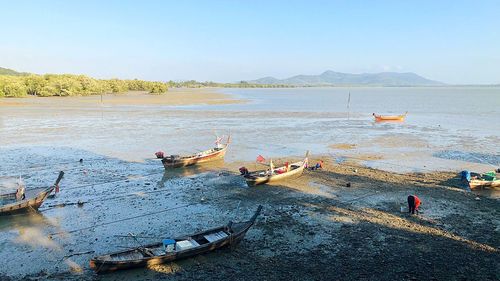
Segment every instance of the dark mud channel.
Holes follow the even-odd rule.
[[[279,185],[248,188],[236,172],[238,166],[249,163],[219,163],[215,165],[165,172],[159,161],[128,162],[80,150],[42,147],[38,148],[1,150],[0,185],[3,191],[10,188],[21,172],[28,187],[50,185],[60,169],[66,172],[59,194],[53,199],[48,199],[36,214],[0,217],[0,280],[11,280],[238,280],[500,280],[499,257],[500,229],[498,200],[465,192],[452,186],[448,173],[401,175],[357,166],[353,163],[338,164],[324,157],[327,167],[321,171],[308,171],[301,177]],[[138,245],[131,238],[115,236],[131,233],[158,239],[142,238],[144,243],[189,233],[249,218],[260,203],[264,209],[256,224],[238,246],[185,260],[149,268],[123,271],[99,276],[89,269],[89,259],[93,256]],[[400,204],[412,193],[421,196],[423,203],[421,216],[410,216],[400,211]]]

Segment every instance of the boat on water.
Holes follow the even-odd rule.
[[[402,122],[404,121],[406,117],[408,112],[403,113],[405,114],[399,115],[378,115],[374,113],[371,114],[374,116],[376,122],[383,122],[387,121],[398,122]]]
[[[277,168],[272,165],[272,160],[270,163],[270,168],[266,170],[263,170],[245,173],[243,175],[246,181],[248,186],[253,186],[261,184],[269,184],[286,179],[300,176],[303,172],[304,168],[308,165],[308,156],[309,152],[307,152],[305,158],[301,161],[289,164],[286,164]]]
[[[180,156],[182,155],[172,155],[162,158],[162,162],[165,168],[165,169],[183,167],[204,163],[217,160],[220,160],[224,158],[226,152],[230,142],[230,137],[229,135],[225,144],[220,143],[220,139],[217,139],[215,147],[207,150],[203,151],[190,155]]]
[[[18,198],[18,192],[9,193],[0,195],[0,215],[8,215],[32,211],[36,211],[42,205],[44,201],[56,188],[57,191],[59,183],[63,177],[64,173],[61,171],[57,179],[53,185],[49,187],[47,187],[28,189],[22,193],[24,193],[22,198]]]
[[[260,205],[250,220],[236,223],[230,222],[226,225],[197,233],[172,239],[166,239],[161,242],[140,246],[135,248],[95,257],[90,260],[90,267],[98,273],[102,273],[125,269],[135,268],[161,264],[178,260],[213,251],[223,247],[236,245],[242,240],[249,229],[254,224],[262,209]]]

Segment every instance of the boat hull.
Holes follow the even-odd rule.
[[[469,181],[469,187],[472,189],[482,189],[480,188],[491,189],[500,190],[500,180],[490,181],[480,180],[476,180],[472,179],[474,180]]]
[[[33,211],[36,211],[43,203],[50,193],[54,190],[54,186],[47,188],[42,190],[34,197],[16,202],[4,205],[0,209],[0,215],[8,215]]]
[[[214,251],[214,250],[224,248],[228,246],[233,246],[237,244],[242,241],[246,233],[247,232],[242,232],[239,236],[213,243],[204,247],[197,248],[191,251],[188,250],[184,253],[180,252],[173,255],[168,255],[153,257],[146,259],[133,261],[121,262],[94,260],[90,260],[90,267],[98,273],[106,273],[119,270],[138,268],[162,264],[178,260],[189,258],[198,255]]]
[[[406,117],[406,114],[400,115],[379,115],[373,114],[376,123],[377,122],[404,122]]]
[[[307,162],[307,158],[306,160],[292,164],[293,165],[299,165],[299,167],[288,172],[286,172],[282,174],[276,174],[265,176],[254,176],[250,175],[245,177],[246,182],[248,186],[253,186],[263,184],[272,184],[287,179],[291,179],[297,177],[298,177],[302,174]]]
[[[198,157],[181,158],[177,159],[173,158],[163,158],[162,161],[165,169],[177,168],[190,166],[219,160],[224,159],[227,150],[227,146],[223,148],[210,154]]]
[[[149,266],[161,264],[187,258],[206,253],[229,246],[233,246],[242,241],[248,231],[253,225],[262,208],[260,205],[257,210],[249,221],[234,223],[230,223],[227,225],[211,229],[187,236],[183,236],[175,239],[176,241],[199,237],[205,235],[222,231],[229,235],[225,238],[180,251],[166,254],[164,253],[148,257],[136,258],[125,258],[132,252],[136,252],[138,248],[109,254],[96,257],[90,260],[90,267],[98,273],[105,273],[125,269],[129,269]],[[162,247],[162,242],[143,246],[142,249],[155,248]]]

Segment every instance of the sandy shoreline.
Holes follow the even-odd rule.
[[[237,99],[229,95],[217,92],[216,89],[206,88],[182,88],[180,89],[170,89],[167,93],[160,95],[154,95],[141,92],[132,92],[121,94],[107,94],[102,96],[102,104],[100,95],[86,96],[56,97],[37,97],[15,98],[0,98],[0,107],[24,106],[25,107],[39,106],[62,107],[86,107],[113,106],[175,106],[198,105],[215,105],[245,103],[245,100]]]
[[[147,164],[115,162],[84,162],[84,166],[70,172],[58,200],[45,202],[48,206],[61,202],[72,202],[83,198],[89,202],[82,207],[68,206],[43,212],[41,217],[50,224],[16,222],[2,227],[1,257],[12,256],[6,265],[19,264],[18,258],[29,255],[31,262],[30,268],[1,273],[4,279],[34,278],[44,280],[147,280],[157,279],[180,280],[255,280],[259,279],[274,280],[494,280],[498,277],[497,261],[499,257],[500,231],[498,200],[476,195],[455,187],[460,184],[453,173],[399,174],[364,167],[353,161],[337,163],[325,155],[317,155],[310,160],[313,164],[320,159],[325,160],[325,170],[307,171],[300,177],[269,186],[245,187],[243,180],[236,171],[241,165],[253,169],[255,164],[248,162],[221,163],[165,172],[155,176],[141,177],[133,176],[163,169],[155,160]],[[88,259],[93,255],[117,250],[116,245],[124,246],[131,242],[126,239],[117,240],[112,234],[122,234],[128,231],[147,236],[182,234],[249,217],[259,204],[265,206],[262,215],[241,244],[233,248],[146,269],[129,270],[101,276],[95,275],[88,267]],[[173,205],[196,204],[197,208],[165,213],[160,217],[148,217],[140,221],[135,220],[115,225],[111,228],[103,227],[54,238],[49,244],[45,237],[46,233],[75,229],[165,208],[165,203]],[[111,180],[120,173],[131,180],[79,191],[63,190],[85,182]],[[417,194],[423,201],[419,217],[399,212],[409,194]],[[143,194],[91,203],[97,198],[119,196],[136,192]],[[94,252],[65,258],[68,254],[86,251]],[[28,238],[43,241],[46,245],[29,242]],[[79,223],[71,222],[76,215],[82,219]],[[291,159],[275,159],[276,163]]]

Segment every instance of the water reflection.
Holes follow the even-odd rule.
[[[178,168],[166,169],[160,182],[162,187],[167,181],[178,178],[195,176],[203,174],[203,173],[219,171],[224,168],[225,163],[223,159],[205,163],[186,167]]]
[[[20,229],[28,227],[44,227],[51,226],[55,225],[54,222],[49,219],[42,214],[38,212],[30,212],[26,213],[7,216],[0,216],[0,231],[3,231],[16,229]]]

